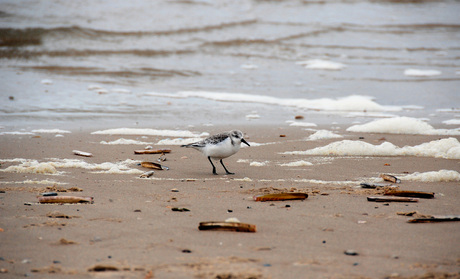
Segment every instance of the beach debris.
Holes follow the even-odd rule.
[[[140,178],[147,178],[151,177],[154,173],[154,171],[149,171],[142,173],[140,176]]]
[[[70,240],[64,239],[66,238],[62,238],[60,239],[58,244],[65,245],[79,244],[77,242]]]
[[[300,115],[299,115],[295,116],[296,121],[297,120],[302,119],[304,119],[304,116]]]
[[[82,188],[76,187],[66,188],[54,185],[52,186],[48,186],[45,188],[39,189],[39,191],[55,192],[59,193],[60,192],[82,192],[83,190]],[[42,195],[44,194],[43,192]]]
[[[383,180],[392,182],[393,183],[401,183],[401,180],[394,176],[386,174],[380,174],[380,176]]]
[[[370,196],[372,197],[367,197],[368,202],[369,201],[380,202],[417,202],[420,200],[416,198],[401,197],[385,196]]]
[[[153,162],[141,162],[141,166],[147,168],[162,170],[169,170],[169,167],[167,167],[163,165]]]
[[[67,273],[63,271],[61,267],[53,265],[50,266],[48,266],[40,268],[35,268],[31,269],[31,272],[36,273],[47,273],[52,274],[63,273]]]
[[[161,154],[170,153],[171,151],[171,149],[160,149],[156,150],[152,149],[146,149],[142,150],[134,150],[134,154]]]
[[[443,222],[460,221],[460,215],[446,215],[442,216],[432,216],[425,218],[416,218],[408,220],[408,223],[426,223]]]
[[[191,253],[193,252],[189,249],[184,249],[180,252],[185,253]]]
[[[409,212],[399,212],[395,213],[398,215],[407,216],[412,216],[416,214],[418,214],[418,212],[416,211],[413,211]]]
[[[200,222],[198,229],[201,230],[222,230],[227,231],[246,232],[256,232],[256,226],[251,224],[244,223],[238,222],[227,222],[211,221],[209,222]]]
[[[107,264],[98,264],[88,269],[89,272],[100,272],[113,271],[117,271],[121,270],[117,267],[113,265]]]
[[[356,256],[360,254],[357,252],[357,251],[349,249],[350,250],[345,250],[344,253],[346,255],[352,256]]]
[[[163,162],[167,160],[166,155],[164,153],[156,160],[159,162]]]
[[[386,191],[385,191],[384,195],[396,196],[405,197],[409,197],[424,198],[429,199],[434,198],[435,193],[431,192],[412,191],[394,190],[388,190]]]
[[[286,137],[286,135],[284,134],[280,134],[279,137]]]
[[[92,197],[84,197],[66,196],[48,196],[44,197],[38,197],[39,204],[40,203],[90,203],[94,203],[94,198]]]
[[[72,151],[75,155],[87,157],[92,157],[93,155],[92,153],[76,150],[74,150]]]
[[[174,207],[170,209],[173,211],[184,212],[191,211],[187,208],[179,207]]]
[[[56,192],[44,192],[46,193],[41,193],[42,196],[56,196],[59,194]]]
[[[308,198],[308,194],[304,193],[279,193],[275,194],[263,194],[254,196],[253,199],[256,201],[274,201],[293,200],[303,200],[307,198]]]
[[[176,188],[174,188],[170,190],[172,191],[170,192],[178,192],[180,191]]]
[[[390,186],[392,185],[376,184],[366,183],[362,183],[359,185],[363,188],[372,189],[381,188],[389,186]]]
[[[49,212],[45,215],[50,218],[60,218],[71,219],[72,217],[72,216],[67,215],[58,211],[51,211],[53,212]]]

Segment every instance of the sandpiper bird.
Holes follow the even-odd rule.
[[[211,159],[219,160],[226,172],[226,174],[235,174],[228,171],[223,162],[222,159],[226,158],[238,152],[240,148],[241,142],[242,142],[250,146],[244,139],[241,131],[237,130],[231,131],[213,135],[201,141],[181,146],[182,147],[193,148],[200,151],[207,157],[211,164],[213,168],[213,174],[217,176],[216,168],[213,163]]]

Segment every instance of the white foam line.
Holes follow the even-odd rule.
[[[120,139],[113,141],[105,142],[107,141],[101,141],[100,144],[111,145],[146,145],[153,144],[150,142],[144,142],[135,140],[120,138]]]
[[[355,95],[334,99],[330,98],[313,99],[293,98],[280,98],[262,95],[257,95],[237,93],[207,92],[209,91],[182,91],[174,94],[160,93],[147,93],[145,95],[174,98],[202,98],[216,101],[233,102],[242,102],[266,104],[301,108],[302,109],[311,109],[329,111],[361,111],[382,112],[389,111],[394,112],[403,110],[402,106],[384,106],[375,102],[372,97],[367,96]]]
[[[348,128],[347,127],[347,131],[354,132],[379,133],[402,134],[410,134],[433,135],[460,135],[460,129],[436,129],[429,124],[419,119],[407,117],[394,117],[396,118],[382,119],[376,120],[365,124],[359,125],[354,125]]]
[[[281,154],[302,155],[355,156],[412,156],[429,157],[449,159],[460,159],[460,142],[455,138],[450,138],[442,139],[429,142],[414,146],[405,146],[401,148],[389,142],[385,142],[379,145],[375,145],[362,141],[343,140],[343,141],[334,142],[325,146],[303,151],[294,151],[281,153]]]
[[[32,130],[33,133],[45,133],[60,134],[71,133],[70,131],[57,129],[35,129],[37,130]]]
[[[441,170],[439,171],[421,172],[416,172],[411,174],[399,176],[397,177],[403,180],[417,181],[426,182],[453,182],[460,181],[460,173],[456,171],[452,170]]]

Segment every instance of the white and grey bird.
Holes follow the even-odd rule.
[[[217,176],[216,168],[211,160],[219,160],[227,174],[235,174],[228,171],[224,164],[222,160],[238,152],[240,148],[242,142],[249,146],[250,146],[248,142],[246,142],[241,131],[237,130],[231,131],[213,135],[201,141],[181,146],[182,147],[193,148],[203,153],[207,157],[211,164],[213,168],[213,174]]]

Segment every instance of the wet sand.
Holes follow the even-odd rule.
[[[436,215],[452,215],[460,213],[458,182],[427,182],[401,181],[399,189],[435,192],[435,199],[422,199],[417,203],[382,203],[368,202],[366,196],[380,195],[382,191],[359,189],[359,182],[378,177],[380,173],[399,174],[440,170],[460,170],[459,161],[427,157],[350,157],[285,155],[280,152],[310,149],[336,140],[304,141],[311,133],[295,127],[238,127],[245,132],[249,142],[276,143],[245,148],[223,162],[236,175],[225,175],[221,165],[216,163],[218,176],[212,175],[210,163],[197,151],[176,146],[153,146],[172,149],[164,163],[170,170],[156,171],[152,178],[142,179],[136,174],[97,174],[90,170],[79,168],[57,169],[66,173],[59,175],[1,172],[0,241],[2,278],[15,278],[27,276],[38,278],[385,278],[419,278],[432,273],[437,279],[450,274],[454,278],[460,278],[460,222],[416,224],[406,223],[409,218],[396,213],[416,211],[421,214]],[[145,147],[138,145],[103,145],[99,142],[122,138],[156,142],[162,137],[92,135],[88,130],[57,137],[53,134],[42,134],[38,137],[27,135],[4,135],[0,137],[1,159],[26,158],[45,162],[52,158],[84,160],[89,163],[117,162],[129,159],[155,162],[159,155],[134,155],[133,151]],[[437,136],[350,133],[340,129],[344,139],[362,140],[379,145],[384,138],[397,146],[414,145],[442,138]],[[70,188],[79,187],[82,192],[60,194],[94,197],[94,204],[66,205],[51,205],[37,204],[37,194],[58,189],[46,187]],[[243,222],[257,225],[257,233],[201,231],[197,227],[201,221],[223,221],[232,216]],[[256,194],[282,192],[308,192],[308,199],[301,201],[256,202],[251,199]],[[312,166],[286,167],[278,165],[299,160],[311,162]],[[27,184],[27,180],[51,180],[62,184]],[[90,152],[95,156],[89,158],[73,155],[74,149]],[[55,210],[70,218],[49,218],[48,214]],[[237,159],[268,163],[260,168]],[[210,133],[228,130],[228,127],[210,127]],[[115,271],[89,271],[98,265]],[[172,207],[186,207],[188,212],[173,212]],[[345,255],[344,250],[354,250],[360,254],[355,256]],[[15,163],[5,162],[1,166],[2,170]],[[148,170],[138,166],[132,167],[144,171]]]

